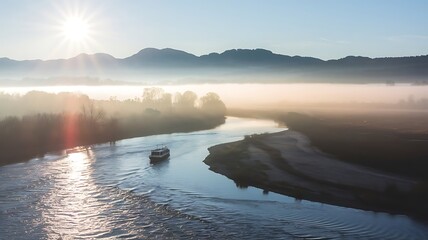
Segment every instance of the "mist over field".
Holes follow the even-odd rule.
[[[395,108],[406,108],[423,109],[427,107],[428,86],[404,84],[392,86],[383,84],[307,84],[203,84],[181,85],[154,85],[154,87],[159,87],[170,93],[182,92],[190,90],[201,96],[209,92],[216,92],[229,108],[253,108],[258,109],[263,108],[267,109],[285,107],[312,107],[361,108],[368,107],[374,108],[378,107]],[[24,95],[32,91],[39,91],[53,93],[67,92],[84,94],[92,98],[102,100],[108,100],[112,98],[120,100],[133,99],[142,97],[145,88],[152,88],[152,85],[86,86],[49,86],[27,87],[0,87],[0,91],[5,94],[20,95]]]
[[[228,106],[234,108],[264,108],[299,106],[326,106],[345,107],[356,106],[379,107],[383,104],[394,104],[398,107],[424,108],[426,104],[428,71],[428,60],[426,56],[380,58],[356,57],[350,56],[335,60],[323,60],[311,57],[292,56],[277,54],[265,49],[237,49],[197,56],[183,51],[168,48],[164,49],[146,48],[127,58],[116,58],[107,54],[81,54],[70,59],[17,61],[5,58],[0,59],[0,91],[13,94],[24,94],[32,90],[46,91],[55,93],[64,92],[78,92],[96,99],[110,99],[111,97],[119,99],[139,98],[146,87],[157,86],[172,92],[191,90],[203,95],[211,91],[218,93]]]
[[[150,1],[114,0],[31,0],[3,1],[0,8],[0,239],[428,239],[428,0],[327,1],[259,0]]]

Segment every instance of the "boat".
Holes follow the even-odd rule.
[[[161,148],[158,148],[151,150],[151,154],[149,156],[150,160],[153,162],[164,160],[168,158],[169,158],[170,154],[170,150],[165,146]]]

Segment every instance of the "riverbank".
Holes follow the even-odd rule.
[[[181,114],[156,115],[152,116],[141,115],[132,119],[113,119],[106,123],[101,123],[90,121],[84,121],[81,117],[73,115],[51,114],[41,114],[20,119],[18,118],[10,118],[0,122],[0,166],[29,160],[34,157],[41,156],[49,152],[61,151],[65,149],[109,142],[113,144],[117,141],[130,138],[181,132],[190,132],[215,128],[225,122],[225,116],[215,116],[195,112],[191,115],[185,116]]]
[[[425,205],[427,198],[421,187],[421,183],[413,179],[341,161],[327,155],[312,147],[308,138],[299,132],[288,130],[278,133],[248,136],[241,141],[219,145],[209,148],[210,155],[204,161],[212,171],[222,174],[235,181],[239,187],[254,186],[269,191],[287,195],[297,198],[347,207],[400,214],[405,214],[426,219],[428,215],[428,209]]]
[[[225,122],[226,107],[217,94],[211,92],[199,98],[192,92],[176,93],[173,100],[172,95],[159,88],[145,88],[141,99],[137,98],[121,101],[112,96],[109,100],[94,100],[85,95],[74,93],[61,93],[55,94],[33,91],[21,96],[17,96],[0,93],[0,108],[4,110],[0,114],[0,166],[12,163],[25,161],[38,156],[42,156],[48,152],[56,151],[71,148],[109,142],[113,144],[119,140],[136,137],[179,132],[189,132],[214,128]],[[196,107],[196,101],[201,103]]]

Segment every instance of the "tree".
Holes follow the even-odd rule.
[[[163,93],[162,95],[157,101],[156,105],[161,109],[166,110],[170,110],[172,106],[172,95],[169,93]]]
[[[195,106],[195,102],[196,104],[197,97],[196,93],[195,93],[191,91],[187,91],[182,94],[178,93],[175,95],[175,99],[174,104],[176,107],[181,108],[181,110],[186,109],[193,109]]]
[[[143,104],[147,107],[145,108],[156,108],[157,102],[158,104],[159,99],[161,99],[164,93],[164,90],[161,88],[153,87],[151,88],[145,88],[143,93],[142,100]]]
[[[80,116],[80,121],[79,126],[81,131],[80,135],[83,139],[86,142],[90,142],[94,140],[99,138],[99,134],[101,130],[100,128],[106,117],[106,114],[104,110],[99,108],[96,108],[93,102],[88,103],[90,104],[84,105],[82,106],[82,110]]]
[[[205,112],[209,113],[213,115],[225,116],[226,112],[226,106],[217,94],[212,92],[209,92],[204,96],[200,98],[201,110]]]
[[[103,109],[97,108],[95,106],[93,102],[91,101],[86,105],[82,105],[81,111],[81,115],[84,121],[94,125],[98,124],[105,119],[106,115],[105,111]]]
[[[169,110],[172,106],[172,95],[169,93],[165,93],[163,89],[154,87],[152,88],[145,88],[144,91],[142,98],[143,98],[142,101],[146,109],[149,108],[157,110]]]

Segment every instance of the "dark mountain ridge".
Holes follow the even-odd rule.
[[[146,48],[133,55],[125,58],[116,58],[106,53],[87,54],[83,53],[68,59],[40,60],[28,60],[18,61],[4,57],[0,59],[0,78],[46,77],[59,76],[99,76],[103,77],[110,76],[119,77],[124,74],[144,75],[146,73],[163,75],[167,74],[172,75],[182,76],[184,72],[188,75],[203,76],[212,72],[245,76],[247,74],[268,75],[273,74],[278,77],[291,75],[303,78],[317,78],[317,81],[325,81],[330,78],[369,79],[373,78],[377,81],[383,82],[386,78],[406,82],[408,78],[411,81],[428,79],[428,55],[404,57],[393,57],[373,58],[358,56],[349,56],[334,60],[324,60],[312,57],[293,56],[277,54],[265,49],[234,49],[225,51],[221,53],[211,53],[206,55],[198,56],[179,50],[168,48],[162,49]]]

